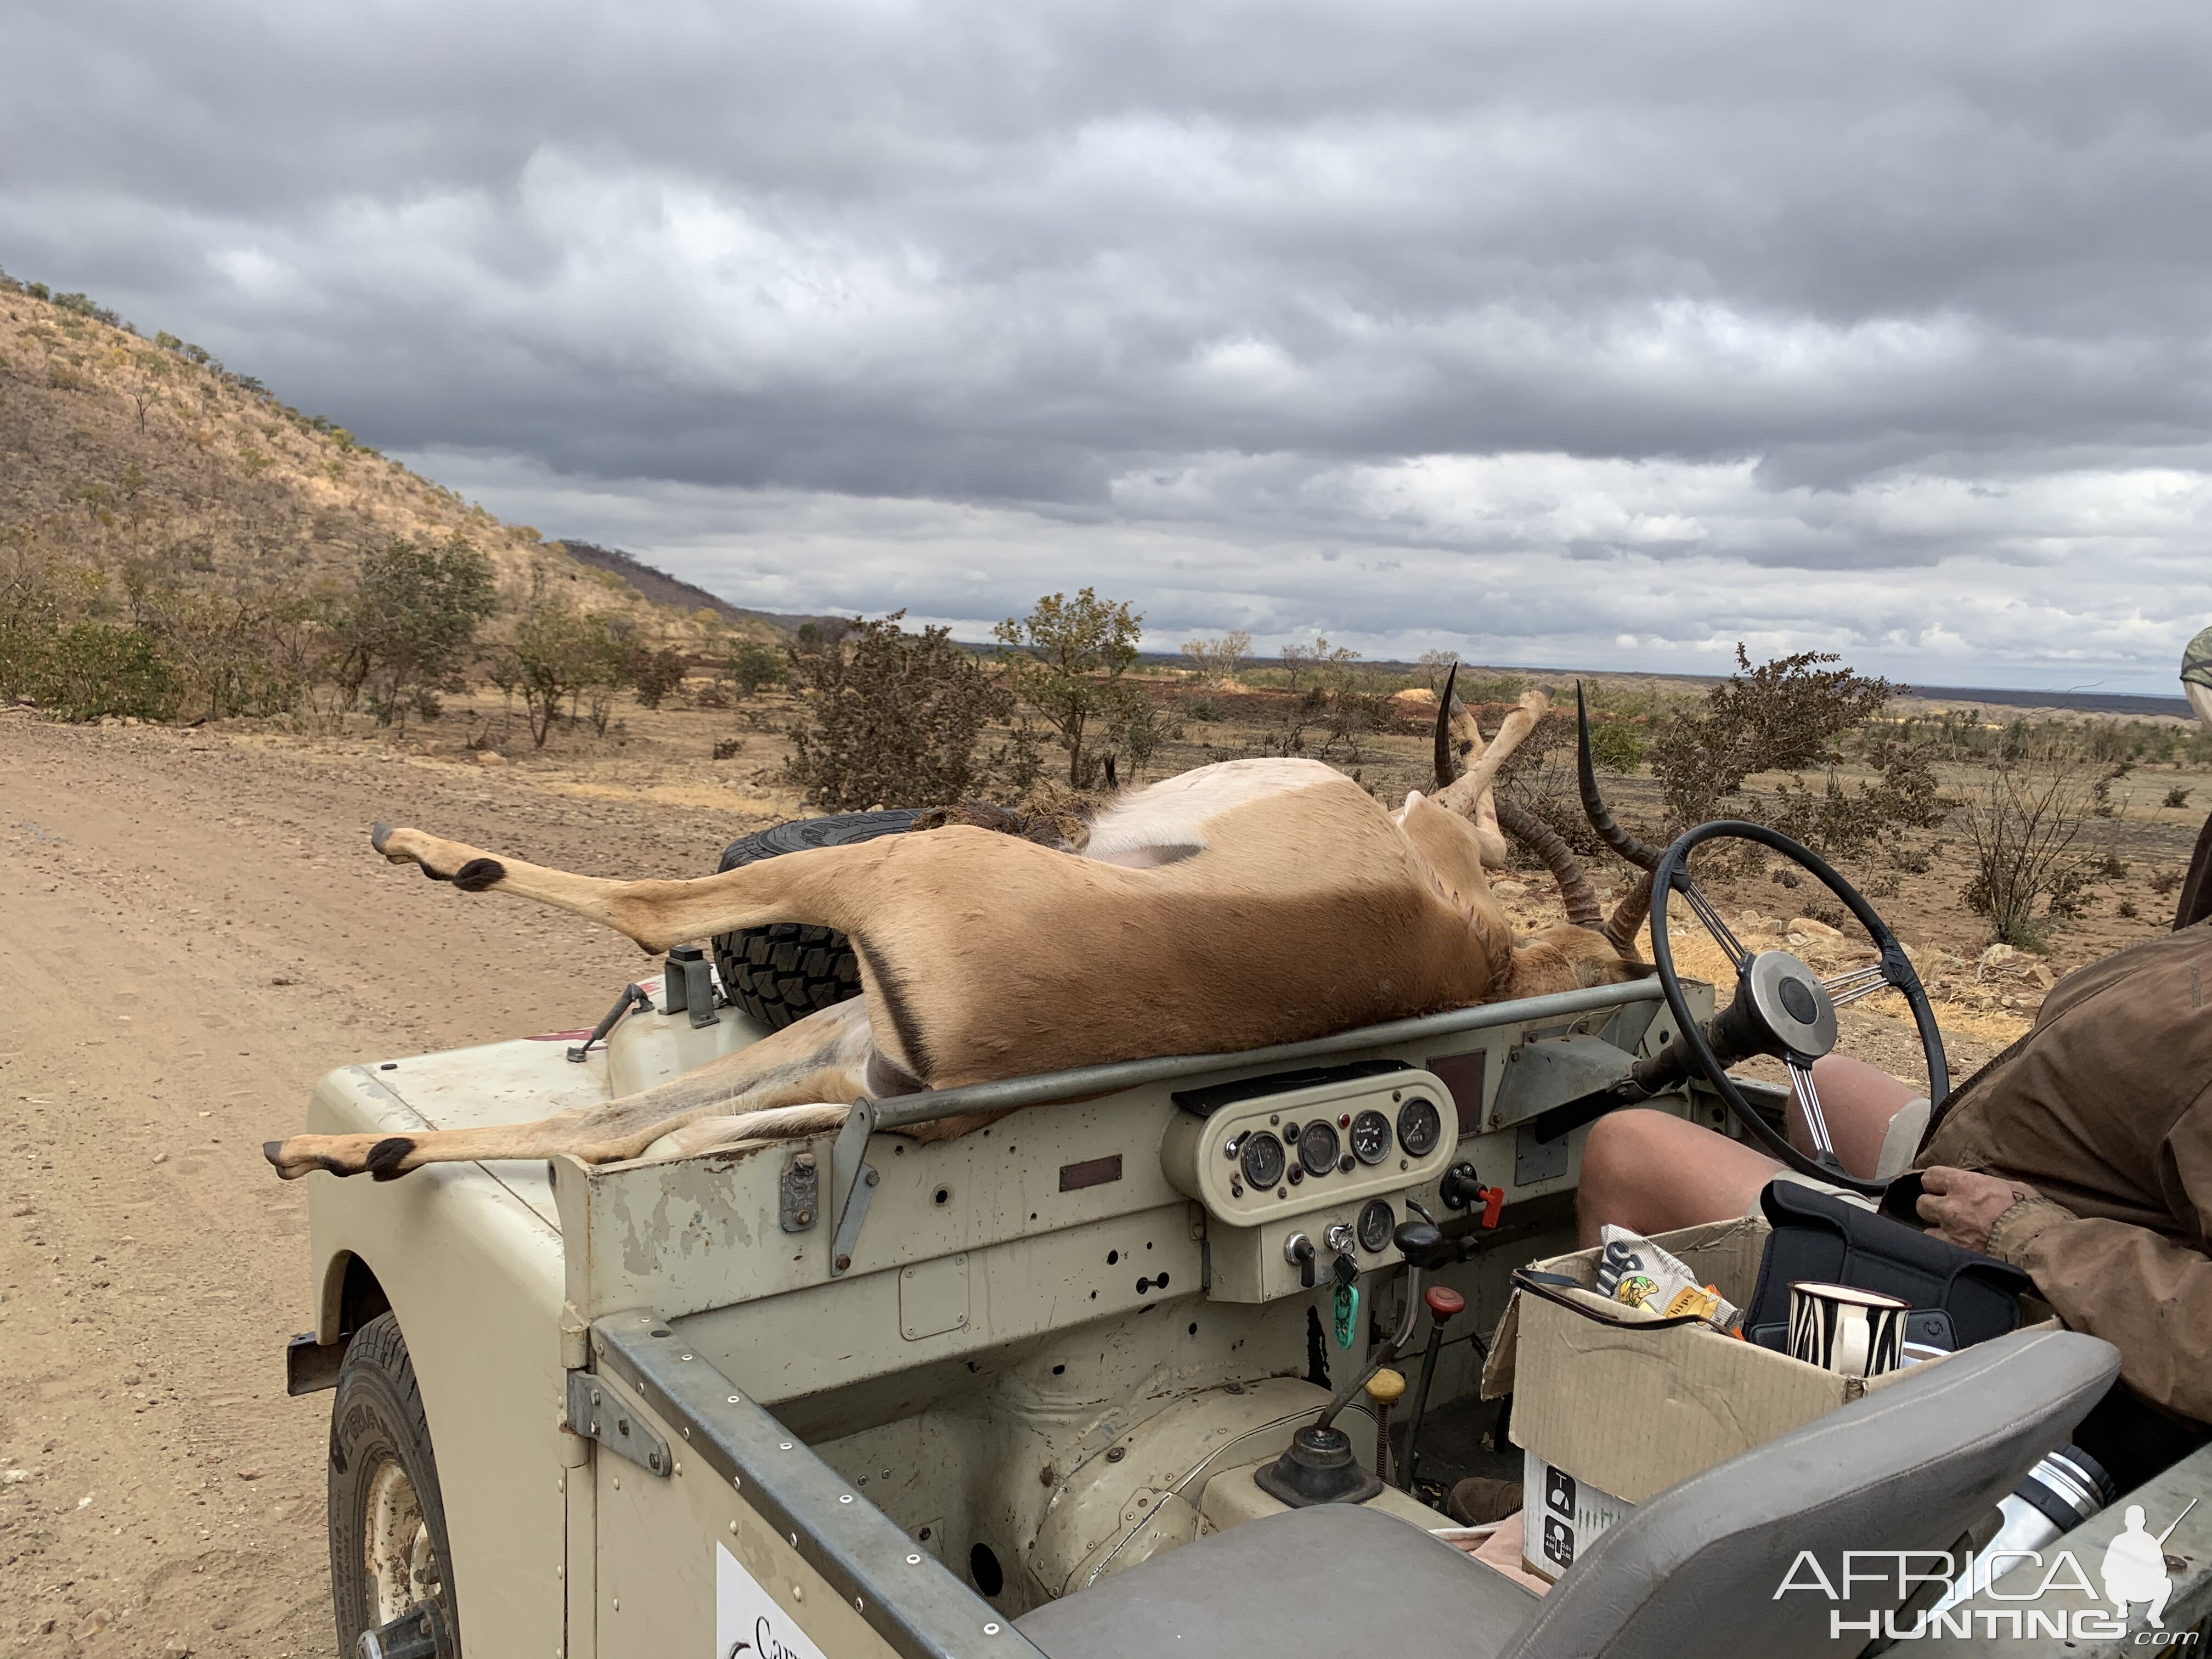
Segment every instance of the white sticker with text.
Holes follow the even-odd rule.
[[[764,1586],[750,1576],[736,1558],[718,1540],[716,1544],[716,1659],[828,1659],[817,1644],[799,1630]]]

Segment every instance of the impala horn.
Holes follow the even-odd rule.
[[[1577,681],[1577,770],[1579,790],[1584,811],[1596,833],[1617,854],[1645,873],[1620,901],[1601,930],[1608,943],[1624,957],[1633,954],[1633,940],[1649,914],[1653,874],[1664,850],[1644,842],[1617,824],[1598,791],[1591,751],[1589,723],[1582,685]]]
[[[1591,755],[1589,728],[1582,686],[1577,681],[1577,769],[1579,793],[1585,814],[1596,833],[1611,849],[1628,862],[1646,872],[1655,871],[1665,851],[1637,837],[1616,823],[1599,792]]]
[[[1461,775],[1462,757],[1472,749],[1471,742],[1456,735],[1453,729],[1455,714],[1467,714],[1466,707],[1455,696],[1456,661],[1451,665],[1439,702],[1433,741],[1433,767],[1436,789],[1443,790]]]
[[[1579,927],[1601,930],[1600,905],[1582,862],[1560,836],[1530,809],[1500,797],[1494,801],[1499,826],[1529,848],[1547,867],[1557,884],[1570,921]]]
[[[1623,957],[1635,957],[1634,941],[1649,913],[1653,882],[1652,872],[1645,872],[1632,889],[1620,901],[1612,915],[1606,920],[1601,930],[1607,941]]]
[[[1530,810],[1501,796],[1492,796],[1500,829],[1516,838],[1534,853],[1553,878],[1571,922],[1580,927],[1600,929],[1601,911],[1582,861],[1558,833]],[[1461,773],[1460,759],[1471,750],[1473,743],[1453,730],[1456,719],[1472,719],[1472,714],[1455,694],[1456,663],[1448,675],[1435,727],[1433,759],[1437,788],[1448,787]]]

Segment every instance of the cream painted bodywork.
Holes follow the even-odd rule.
[[[675,1448],[679,1473],[659,1478],[562,1429],[564,1370],[586,1363],[585,1327],[621,1312],[665,1325],[853,1484],[853,1490],[965,1579],[971,1548],[988,1546],[1006,1571],[994,1607],[1007,1618],[1199,1536],[1276,1509],[1250,1479],[1326,1396],[1306,1381],[1308,1309],[1328,1322],[1327,1288],[1305,1292],[1286,1274],[1248,1292],[1206,1291],[1230,1230],[1171,1180],[1162,1149],[1188,1129],[1174,1091],[1267,1071],[1234,1066],[1089,1100],[1031,1106],[963,1139],[931,1144],[879,1133],[865,1152],[879,1177],[847,1273],[830,1275],[836,1137],[659,1163],[434,1164],[388,1184],[308,1176],[320,1337],[335,1340],[347,1259],[375,1273],[410,1343],[437,1454],[464,1644],[471,1659],[703,1653],[714,1636],[714,1543],[725,1544],[829,1654],[889,1652],[742,1499],[684,1457],[678,1430],[628,1401]],[[630,1091],[754,1039],[759,1030],[727,1008],[713,1027],[649,1012],[633,1016],[583,1065],[565,1060],[565,1041],[521,1041],[334,1072],[315,1091],[308,1127],[328,1133],[520,1121]],[[1464,1158],[1521,1203],[1575,1187],[1582,1134],[1559,1174],[1516,1186],[1516,1127],[1498,1121],[1496,1095],[1511,1048],[1526,1036],[1610,1030],[1629,1046],[1656,1047],[1672,1035],[1663,1006],[1623,1002],[1638,1018],[1609,1027],[1613,1009],[1531,1027],[1506,1024],[1371,1054],[1426,1068],[1483,1054],[1481,1098],[1445,1103],[1444,1149],[1386,1191],[1400,1219],[1413,1198],[1441,1214],[1437,1177]],[[1396,1319],[1397,1256],[1362,1251],[1364,1307],[1354,1347],[1330,1363],[1358,1365],[1370,1317]],[[1352,1218],[1374,1185],[1364,1170],[1334,1200],[1253,1228],[1279,1256],[1282,1233]],[[804,1231],[779,1227],[779,1186],[799,1157],[816,1160],[823,1213]],[[1504,1252],[1443,1273],[1484,1317],[1504,1304]],[[1447,1349],[1436,1399],[1473,1391],[1469,1348]],[[1400,1492],[1377,1501],[1419,1525],[1448,1524]],[[1371,1466],[1374,1425],[1355,1407],[1343,1420]],[[1565,1247],[1547,1234],[1514,1259]]]

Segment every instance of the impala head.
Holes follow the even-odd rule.
[[[1534,852],[1553,877],[1567,914],[1567,921],[1540,929],[1515,941],[1516,981],[1532,989],[1615,983],[1644,977],[1653,970],[1636,954],[1634,941],[1649,905],[1649,876],[1620,902],[1610,918],[1604,916],[1582,861],[1561,836],[1536,813],[1508,799],[1493,798],[1499,828]],[[1440,701],[1435,734],[1434,763],[1437,788],[1447,787],[1458,774],[1460,761],[1472,748],[1472,712],[1455,696],[1455,665]],[[1579,757],[1585,807],[1596,801],[1592,823],[1610,845],[1626,833],[1618,830],[1596,799],[1589,757],[1587,718],[1582,714],[1578,685]],[[1656,848],[1645,870],[1657,862]]]

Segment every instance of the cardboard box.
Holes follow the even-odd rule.
[[[1658,1318],[1609,1301],[1592,1291],[1561,1290],[1562,1297],[1605,1313],[1607,1322],[1516,1289],[1500,1322],[1481,1380],[1484,1399],[1514,1394],[1510,1433],[1514,1443],[1557,1470],[1614,1504],[1642,1504],[1674,1485],[1903,1377],[1911,1368],[1871,1380],[1842,1376],[1697,1324],[1644,1330]],[[1739,1309],[1751,1300],[1769,1231],[1765,1218],[1750,1217],[1658,1235],[1656,1240]],[[1595,1279],[1598,1252],[1593,1249],[1528,1264],[1590,1285]],[[1544,1506],[1542,1492],[1531,1484],[1523,1495],[1531,1520]]]
[[[1554,1583],[1599,1536],[1633,1511],[1637,1506],[1582,1480],[1531,1451],[1524,1450],[1523,1508],[1521,1517],[1522,1559],[1528,1571]]]

